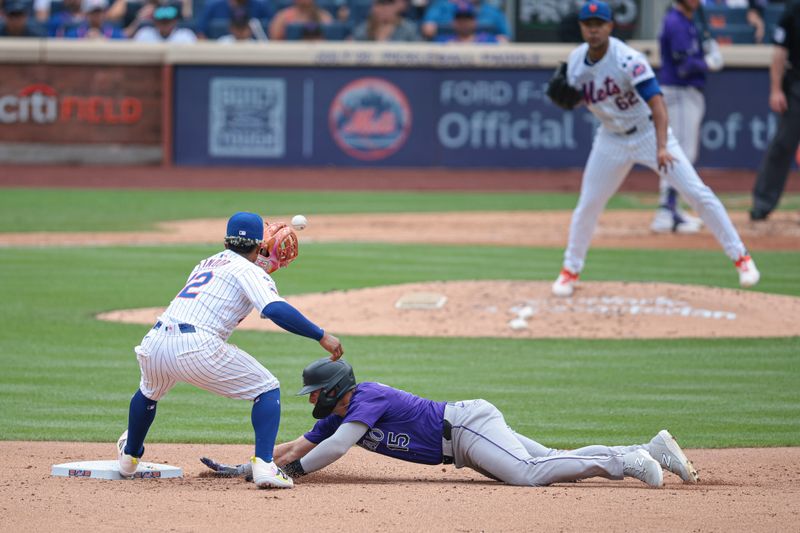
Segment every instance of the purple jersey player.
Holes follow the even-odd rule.
[[[435,402],[380,383],[368,382],[357,384],[351,366],[342,359],[335,361],[325,358],[308,365],[303,372],[304,387],[297,394],[310,394],[310,402],[314,405],[313,416],[319,420],[311,430],[293,441],[275,446],[275,461],[295,478],[321,469],[337,460],[356,444],[370,451],[406,461],[430,465],[454,464],[456,468],[469,467],[491,478],[514,485],[540,486],[595,477],[619,480],[628,475],[655,487],[663,485],[662,468],[672,471],[687,482],[697,482],[697,473],[669,432],[663,429],[647,444],[627,446],[589,446],[574,450],[551,449],[515,432],[507,425],[501,412],[491,403],[480,399],[455,402]],[[203,457],[204,464],[224,475],[248,475],[248,465],[226,466]]]
[[[658,76],[668,113],[670,126],[680,146],[692,165],[696,162],[699,150],[699,136],[702,119],[705,113],[705,102],[703,93],[707,72],[721,70],[723,62],[717,43],[709,36],[701,35],[696,25],[696,19],[705,20],[700,8],[701,0],[677,0],[665,15],[659,39],[662,65]],[[659,183],[659,205],[651,225],[651,230],[656,233],[697,233],[703,227],[703,220],[683,212],[677,200],[678,192],[662,177]]]

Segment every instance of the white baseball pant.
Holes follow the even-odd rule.
[[[186,382],[213,393],[235,399],[253,400],[261,394],[279,387],[279,381],[252,356],[234,345],[225,342],[216,335],[198,330],[186,333],[181,331],[177,324],[166,322],[158,329],[151,329],[135,349],[141,372],[140,391],[149,399],[158,401],[179,381]]]
[[[702,120],[705,114],[705,98],[701,91],[693,87],[671,86],[662,86],[665,104],[667,108],[670,126],[677,140],[691,164],[695,163],[699,153],[700,131]],[[670,184],[664,179],[660,177],[659,186],[662,203],[665,203],[666,193]]]
[[[565,252],[564,267],[577,274],[582,271],[586,255],[599,217],[611,196],[616,192],[634,164],[641,164],[654,170],[682,195],[700,217],[719,242],[727,256],[735,261],[745,254],[746,250],[723,205],[710,188],[704,184],[682,150],[672,132],[668,130],[667,148],[675,159],[674,165],[664,173],[658,170],[656,156],[656,133],[652,123],[648,120],[638,126],[635,132],[629,135],[612,133],[602,126],[598,128],[583,176],[578,204],[572,215],[568,245]]]
[[[699,151],[700,131],[702,120],[705,114],[705,101],[703,93],[694,87],[662,86],[664,101],[668,111],[669,125],[690,163],[695,164]]]

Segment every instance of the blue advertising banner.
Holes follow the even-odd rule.
[[[181,165],[312,166],[425,166],[507,168],[557,168],[582,167],[588,155],[596,123],[585,109],[567,113],[550,104],[544,93],[551,70],[403,69],[231,67],[177,66],[175,73],[175,162]],[[707,111],[701,134],[700,166],[756,168],[777,123],[767,108],[768,80],[766,71],[728,70],[711,77],[706,93]]]
[[[756,169],[760,164],[767,147],[777,128],[777,116],[771,112],[768,105],[769,91],[769,79],[767,70],[729,69],[709,76],[705,92],[706,100],[706,113],[701,127],[700,148],[697,165],[709,167]]]

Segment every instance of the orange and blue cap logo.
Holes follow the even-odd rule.
[[[329,110],[329,127],[336,144],[347,154],[359,160],[372,161],[384,159],[396,152],[404,145],[410,132],[412,121],[412,112],[405,94],[395,85],[385,80],[377,78],[361,78],[351,82],[341,89],[334,99]]]

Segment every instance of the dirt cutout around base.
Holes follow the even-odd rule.
[[[800,298],[710,287],[656,283],[589,282],[581,284],[572,298],[558,298],[550,296],[550,282],[490,281],[454,281],[395,285],[361,289],[289,296],[287,301],[299,308],[312,320],[341,335],[375,335],[455,337],[565,338],[617,339],[623,338],[736,337],[800,336]],[[103,320],[152,325],[163,310],[161,307],[107,312],[97,316]],[[270,321],[261,319],[255,310],[236,329],[282,331]],[[414,302],[412,308],[402,308],[402,301]],[[432,303],[424,309],[426,300]]]
[[[686,450],[702,476],[699,485],[685,485],[674,475],[665,473],[665,487],[655,490],[632,478],[616,482],[599,478],[538,488],[508,486],[488,479],[467,468],[457,470],[450,466],[427,466],[397,461],[356,448],[325,470],[300,479],[292,490],[257,490],[253,484],[236,478],[209,478],[198,458],[205,455],[233,464],[245,461],[252,453],[251,445],[148,444],[146,460],[180,466],[186,471],[183,479],[114,481],[49,476],[51,464],[115,457],[114,443],[0,442],[2,531],[119,531],[123,532],[164,531],[220,532],[235,531],[424,531],[429,532],[526,531],[637,531],[660,532],[720,531],[765,532],[796,530],[800,506],[800,448]]]
[[[310,226],[298,234],[302,242],[376,242],[512,246],[562,247],[566,245],[572,211],[538,211],[534,212],[477,212],[322,215],[307,214]],[[221,218],[160,223],[156,231],[134,232],[64,232],[0,233],[0,246],[93,246],[210,243],[221,244],[226,221]],[[653,211],[607,211],[602,214],[592,242],[593,247],[657,249],[719,249],[719,245],[708,229],[692,235],[654,234],[649,230]],[[746,213],[731,213],[732,219],[749,250],[800,250],[800,226],[796,213],[774,212],[767,222],[750,223]],[[275,217],[273,221],[287,221],[292,217]]]

